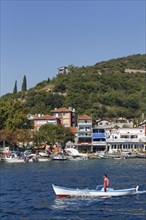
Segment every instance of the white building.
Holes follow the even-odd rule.
[[[120,118],[116,119],[112,121],[111,121],[107,119],[100,119],[96,120],[96,127],[112,128],[117,127],[121,128],[126,127],[133,128],[134,126],[134,125],[132,120],[130,120],[123,118]]]
[[[141,150],[146,150],[146,143],[145,128],[121,128],[117,129],[110,129],[112,130],[107,129],[106,131],[106,135],[107,149],[110,150],[116,151],[119,150],[126,150],[130,151]]]
[[[63,67],[59,67],[58,70],[58,75],[61,74],[68,74],[69,72],[68,68],[65,66],[61,66]]]
[[[92,144],[92,118],[90,116],[84,115],[80,115],[82,116],[78,116],[78,122],[77,120],[78,126],[78,141],[77,145],[78,143],[78,148],[81,150],[91,150]]]

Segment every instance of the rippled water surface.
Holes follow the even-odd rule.
[[[67,198],[57,199],[52,189],[52,184],[69,187],[82,188],[95,188],[97,184],[101,184],[103,180],[102,179],[103,174],[106,173],[110,180],[111,186],[117,189],[120,188],[125,188],[134,187],[138,185],[140,186],[140,191],[146,189],[146,159],[106,160],[99,160],[77,161],[55,161],[21,164],[6,164],[0,163],[0,200],[1,204],[0,217],[1,220],[51,220],[55,219],[62,220],[88,220],[97,219],[118,220],[122,219],[127,220],[146,220],[146,194],[118,197],[112,197],[107,199],[97,198]]]

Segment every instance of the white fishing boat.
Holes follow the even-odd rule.
[[[67,147],[69,148],[65,148],[65,151],[67,155],[67,159],[70,160],[87,160],[88,159],[88,155],[87,154],[79,153],[79,151],[73,147]]]
[[[97,153],[97,156],[102,159],[110,159],[114,157],[110,154],[101,153]]]
[[[3,154],[2,152],[1,160],[2,162],[9,163],[24,163],[24,161],[25,163],[24,158],[18,157],[16,153],[14,152],[4,152]]]
[[[38,162],[46,162],[52,160],[48,157],[44,157],[38,156]]]
[[[67,158],[64,154],[58,153],[54,153],[52,156],[52,160],[59,161],[63,161],[67,160]]]
[[[31,154],[27,156],[21,155],[18,156],[16,153],[17,152],[12,151],[14,152],[5,152],[2,154],[1,161],[7,163],[24,163],[33,162],[37,162],[38,160],[37,156],[35,154]]]
[[[24,159],[20,158],[4,157],[2,157],[1,160],[1,162],[10,163],[25,163]]]
[[[76,161],[87,160],[89,158],[85,157],[77,156],[72,156],[70,155],[65,157],[67,157],[67,160]]]
[[[97,189],[91,190],[87,188],[88,189],[81,189],[75,188],[77,189],[71,188],[69,188],[57,186],[53,184],[52,185],[53,189],[56,195],[56,196],[61,197],[79,197],[83,196],[88,197],[105,197],[118,196],[122,196],[138,194],[138,192],[146,192],[146,191],[138,191],[138,186],[134,188],[125,189],[115,190],[112,188],[108,188],[106,193],[103,188],[99,189]]]

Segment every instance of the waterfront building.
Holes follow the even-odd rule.
[[[107,151],[107,152],[112,151],[133,151],[140,150],[146,151],[146,120],[145,120],[139,124],[139,127],[134,127],[133,122],[122,118],[113,121],[106,119],[100,119],[96,121],[95,127],[93,127],[92,122],[92,117],[85,115],[78,116],[77,121],[77,126],[76,124],[75,113],[75,109],[70,108],[56,108],[50,112],[53,115],[36,115],[30,118],[34,121],[34,130],[39,130],[40,127],[45,124],[63,125],[65,127],[70,127],[72,132],[75,134],[75,139],[73,145],[77,146],[79,150],[85,150],[86,152]]]
[[[92,133],[92,147],[93,145],[92,150],[94,152],[98,151],[102,151],[106,150],[106,137],[105,128],[101,127],[98,126],[98,127],[93,128]]]
[[[90,116],[84,115],[80,115],[82,116],[78,116],[77,123],[78,135],[77,133],[78,137],[78,141],[77,143],[78,145],[78,149],[81,150],[91,151],[92,143],[92,118]]]
[[[124,151],[126,150],[131,151],[141,150],[145,151],[146,150],[145,133],[145,128],[120,128],[116,129],[107,129],[106,132],[106,136],[107,150],[110,151],[119,151],[117,150]]]
[[[55,109],[51,111],[52,116],[53,116],[60,119],[61,123],[64,127],[75,127],[75,109],[73,109],[70,107],[68,108],[57,108],[59,109],[55,108]]]

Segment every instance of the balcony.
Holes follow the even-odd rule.
[[[92,136],[91,132],[80,132],[76,135],[79,137],[91,137]]]
[[[84,125],[85,126],[90,125],[92,128],[92,122],[78,122],[78,127],[79,125],[83,126]]]
[[[140,139],[136,138],[128,139],[118,138],[114,139],[108,138],[107,137],[106,142],[111,143],[139,143],[144,142]]]

